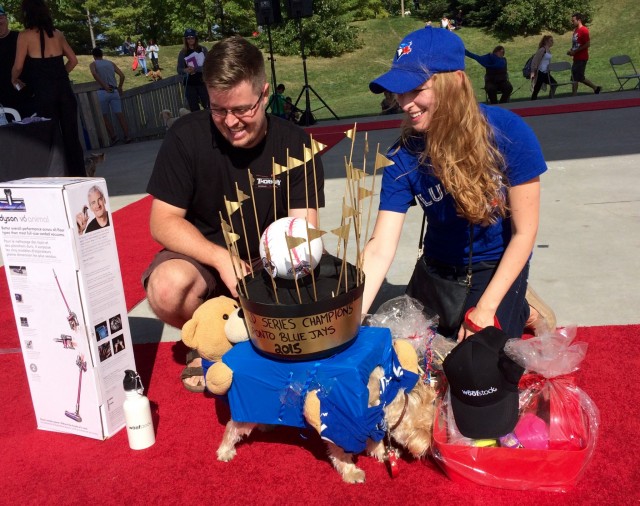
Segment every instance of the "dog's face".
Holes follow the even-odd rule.
[[[391,437],[400,445],[406,448],[414,458],[422,458],[430,447],[434,414],[434,401],[436,394],[433,388],[419,380],[412,390],[406,394],[406,409],[404,414],[405,394],[401,393],[389,404],[385,408],[385,419],[391,428],[400,421],[399,425],[391,432]]]

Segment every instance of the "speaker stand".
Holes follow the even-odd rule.
[[[329,110],[336,120],[340,119],[329,106],[309,84],[306,63],[306,56],[304,46],[302,27],[302,22],[301,17],[297,19],[299,31],[300,45],[303,64],[304,85],[294,104],[296,108],[303,94],[305,94],[305,108],[299,121],[299,124],[303,126],[308,126],[314,124],[316,121],[313,115],[310,104],[310,92],[312,92],[319,101]]]
[[[269,109],[272,105],[273,100],[275,96],[277,84],[275,66],[275,59],[273,53],[273,48],[270,24],[267,24],[267,29],[269,48],[269,58],[271,66],[272,80],[272,89],[270,98],[266,109]]]

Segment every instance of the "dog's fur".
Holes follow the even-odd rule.
[[[406,411],[399,424],[390,434],[394,441],[407,449],[414,458],[422,458],[430,447],[434,408],[435,390],[420,380],[407,395],[407,404]],[[340,474],[346,483],[360,483],[365,481],[365,473],[354,463],[353,454],[345,452],[342,448],[331,442],[327,442],[327,451],[332,465]],[[252,423],[237,422],[230,420],[226,426],[222,441],[217,451],[218,460],[228,462],[236,455],[236,444],[244,437],[249,435],[258,424]],[[402,415],[405,401],[404,390],[401,390],[393,401],[384,408],[385,419],[390,428],[396,424]],[[305,420],[318,431],[319,410],[320,404],[315,390],[306,395],[304,408]],[[379,385],[385,371],[380,367],[376,367],[369,377],[368,387],[369,391],[369,406],[379,405]],[[384,441],[376,442],[369,440],[366,452],[380,461],[385,461],[386,452]]]
[[[162,74],[160,70],[154,71],[155,70],[150,70],[147,75],[152,81],[157,81],[163,79]]]
[[[169,129],[178,118],[175,118],[170,110],[165,109],[160,112],[160,117],[166,128]],[[185,116],[191,112],[191,111],[183,107],[179,108],[179,117]]]

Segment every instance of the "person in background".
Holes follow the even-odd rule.
[[[21,7],[22,19],[25,28],[18,36],[15,61],[11,73],[12,86],[24,86],[26,81],[34,94],[35,109],[39,116],[50,118],[58,124],[61,131],[67,171],[68,176],[86,176],[83,150],[79,137],[77,103],[69,78],[69,74],[77,64],[77,58],[61,31],[55,29],[49,9],[43,0],[23,0]],[[23,71],[25,81],[22,81]]]
[[[152,63],[152,67],[153,71],[158,71],[160,67],[158,61],[159,51],[159,47],[154,39],[151,39],[147,48],[147,52],[149,56]]]
[[[92,75],[96,81],[102,88],[97,91],[105,125],[112,145],[118,141],[111,120],[111,113],[115,113],[124,134],[124,142],[127,144],[131,142],[129,135],[128,125],[125,117],[122,111],[121,96],[125,79],[125,75],[117,65],[111,61],[104,59],[102,50],[96,47],[92,50],[92,54],[94,61],[90,64],[89,68]],[[116,83],[115,75],[119,76],[119,81]]]
[[[29,97],[28,89],[17,90],[12,84],[11,73],[15,59],[18,35],[18,31],[10,30],[9,19],[4,7],[0,5],[0,104],[5,107],[10,107],[15,109],[24,117],[33,113],[33,106]]]
[[[587,64],[589,58],[590,36],[588,28],[583,24],[584,16],[580,13],[574,13],[571,18],[571,23],[575,28],[572,37],[572,47],[566,54],[573,58],[572,73],[572,80],[574,81],[572,87],[572,95],[577,95],[578,85],[581,83],[593,89],[595,94],[599,94],[602,88],[596,85],[585,77],[585,72]]]
[[[384,97],[381,103],[381,114],[386,115],[402,113],[402,109],[398,103],[395,94],[384,90]]]
[[[246,273],[261,266],[257,229],[262,231],[277,218],[288,216],[305,218],[315,227],[319,207],[324,206],[324,174],[320,156],[272,179],[273,163],[287,164],[288,155],[304,160],[303,145],[310,146],[310,136],[291,122],[266,113],[269,94],[263,55],[257,47],[242,37],[235,36],[219,41],[206,56],[203,74],[211,105],[210,109],[191,113],[177,120],[167,132],[159,151],[147,190],[154,197],[150,217],[151,236],[164,248],[154,259],[142,278],[150,306],[161,321],[180,328],[206,299],[222,295],[237,297],[235,273]],[[239,241],[240,257],[230,256],[225,245],[221,215],[227,220],[225,200],[238,201],[237,190],[254,197],[245,202],[244,220],[248,234],[248,249],[245,241]],[[182,380],[188,390],[201,392],[205,389],[198,354],[188,356]],[[231,216],[235,230],[244,230],[239,212]],[[250,211],[255,204],[255,213]]]
[[[544,35],[540,41],[538,50],[533,57],[531,64],[531,79],[533,86],[531,100],[536,100],[539,92],[543,85],[550,85],[549,98],[553,98],[557,87],[557,82],[547,70],[552,58],[551,49],[554,43],[552,35]]]
[[[192,112],[200,110],[200,105],[204,109],[209,108],[209,97],[203,79],[203,66],[207,53],[207,49],[199,44],[197,33],[194,29],[188,28],[184,33],[184,45],[178,54],[177,63],[177,73],[185,77],[185,94],[189,108]]]
[[[268,107],[271,111],[271,114],[282,118],[286,117],[285,110],[285,96],[284,98],[285,84],[278,84],[275,91],[269,99]]]
[[[497,94],[502,94],[499,103],[508,103],[513,89],[508,76],[507,61],[505,57],[505,49],[502,45],[497,45],[492,52],[484,55],[477,55],[465,49],[465,55],[475,60],[485,68],[485,90],[489,99],[490,104],[498,104]]]
[[[138,61],[138,66],[140,70],[146,76],[148,75],[148,71],[146,61],[146,50],[144,45],[142,41],[138,40],[136,44],[135,55]]]
[[[400,139],[387,154],[394,164],[384,169],[378,214],[372,235],[364,250],[364,271],[366,276],[362,312],[368,311],[394,259],[406,213],[417,201],[425,215],[427,224],[423,252],[406,291],[414,297],[414,288],[424,286],[425,273],[447,279],[464,280],[469,249],[473,247],[471,288],[465,302],[462,321],[449,330],[438,329],[443,335],[461,341],[484,327],[499,325],[509,337],[521,337],[525,326],[555,326],[555,317],[551,311],[532,310],[525,297],[530,259],[538,228],[540,199],[540,177],[547,169],[540,146],[532,130],[520,117],[508,110],[478,104],[470,81],[465,71],[465,49],[462,41],[455,33],[435,28],[423,28],[408,35],[402,40],[390,70],[371,82],[369,86],[373,93],[395,92],[405,115]],[[402,47],[411,47],[411,52],[401,51]]]

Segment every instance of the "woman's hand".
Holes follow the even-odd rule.
[[[472,307],[467,312],[458,333],[458,337],[457,342],[460,342],[485,328],[489,326],[496,326],[497,321],[495,312],[488,310],[483,310],[476,307]]]

